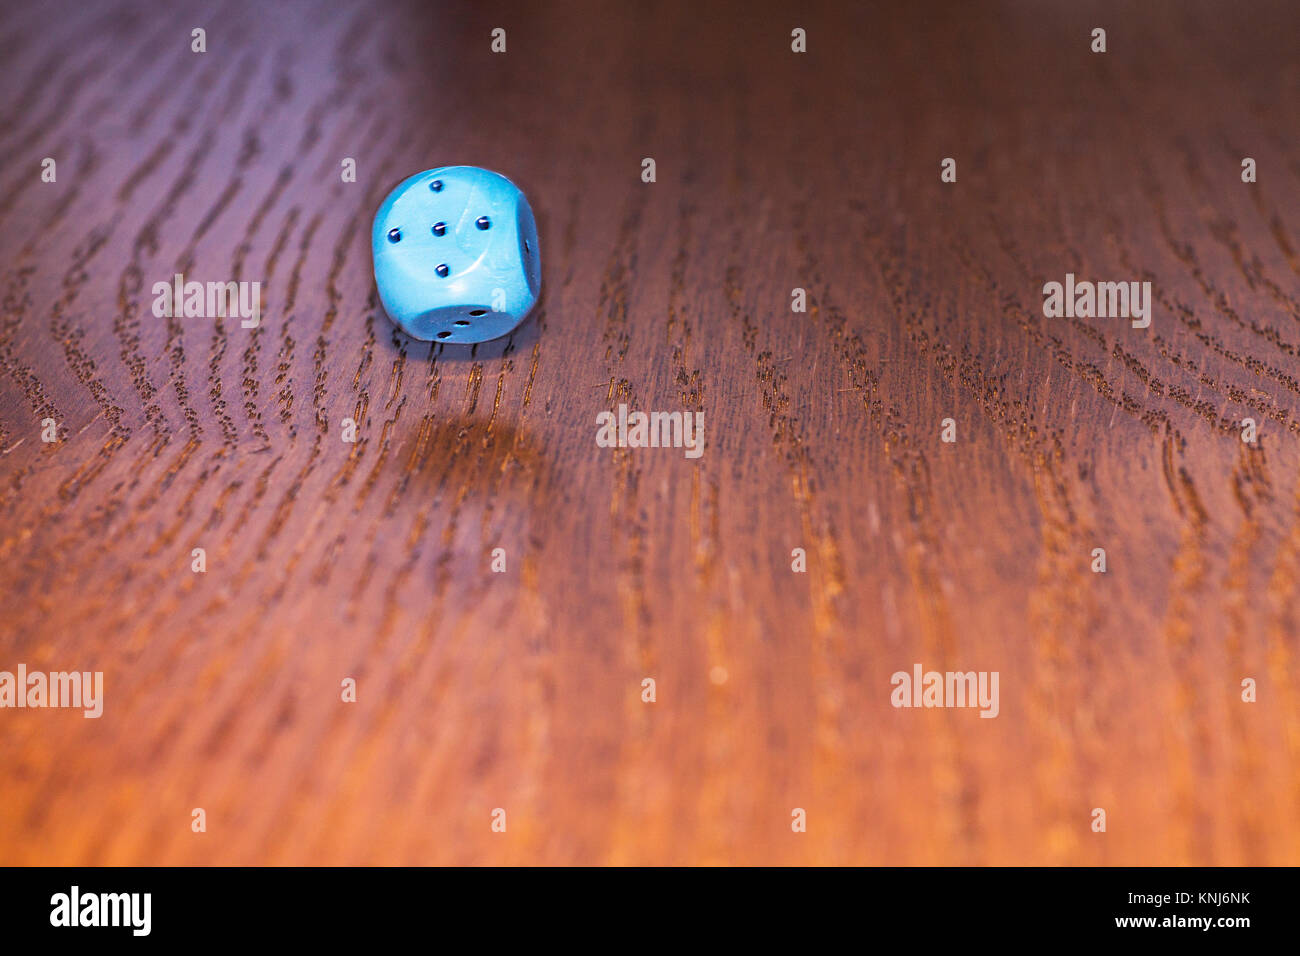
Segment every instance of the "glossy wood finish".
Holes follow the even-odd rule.
[[[0,16],[0,668],[103,670],[106,713],[0,710],[0,863],[1295,863],[1300,861],[1300,482],[1300,93],[1294,4],[1162,3],[505,5],[7,4]],[[473,349],[421,344],[398,335],[377,304],[367,247],[370,217],[386,191],[407,174],[446,162],[489,166],[521,184],[539,215],[544,279],[540,310],[510,338]],[[1000,672],[1000,713],[892,708],[890,674],[914,665]],[[263,282],[263,323],[154,317],[151,287],[173,276]],[[1065,277],[1153,282],[1154,322],[1044,318],[1041,287]],[[596,447],[596,415],[617,408],[704,411],[706,452]],[[1257,420],[1260,443],[1243,445],[1236,422]],[[1089,52],[1092,27],[1108,29],[1108,54]],[[958,182],[940,183],[942,158],[957,159]],[[1258,183],[1240,181],[1243,156],[1257,159]],[[793,27],[807,29],[808,53],[790,52]],[[207,28],[207,53],[189,51],[194,26]],[[44,156],[57,158],[57,183],[39,181]],[[344,677],[358,680],[358,703],[339,700]],[[1258,681],[1258,703],[1240,701],[1242,678]],[[344,418],[360,423],[355,446],[340,440]],[[791,313],[793,288],[807,290],[808,313]],[[958,442],[939,442],[942,419],[955,419]],[[807,810],[808,833],[790,831],[794,807]],[[507,29],[507,54],[489,50],[496,26]],[[60,442],[41,443],[44,418],[56,420]],[[1107,833],[1090,831],[1094,807],[1108,811]],[[207,833],[190,832],[194,807],[206,809]]]

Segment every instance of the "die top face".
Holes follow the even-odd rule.
[[[407,178],[392,191],[377,210],[371,233],[376,283],[386,311],[407,333],[421,339],[455,342],[478,342],[504,335],[521,322],[536,301],[540,286],[540,264],[535,221],[524,194],[507,178],[488,170],[463,165],[431,169]]]

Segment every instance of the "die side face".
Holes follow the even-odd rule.
[[[474,167],[441,167],[412,176],[398,185],[380,205],[371,232],[376,283],[385,309],[396,324],[416,339],[471,344],[502,336],[519,324],[535,303],[540,289],[540,259],[535,221],[524,194],[502,175]]]

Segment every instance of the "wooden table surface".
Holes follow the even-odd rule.
[[[1300,862],[1300,137],[1300,10],[1286,2],[1025,3],[930,4],[4,4],[0,30],[0,669],[104,671],[103,718],[62,710],[0,710],[0,864],[443,863],[1294,864]],[[368,229],[379,200],[407,174],[460,162],[501,170],[525,189],[539,218],[544,292],[534,316],[507,338],[475,347],[422,344],[395,331],[374,292]],[[174,275],[263,283],[262,322],[154,316],[151,286]],[[704,412],[705,453],[597,447],[596,415],[618,407]],[[1000,713],[891,707],[892,673],[925,668],[1000,673]],[[1044,318],[1042,284],[1065,278],[1153,283],[1154,320]],[[1108,53],[1090,52],[1092,28],[1107,29]],[[942,158],[957,159],[957,183],[940,182]],[[1257,160],[1258,182],[1242,183],[1241,158]],[[507,30],[507,53],[490,51],[492,28]],[[1257,444],[1241,441],[1242,418],[1259,423]]]

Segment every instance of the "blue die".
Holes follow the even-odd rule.
[[[422,172],[404,180],[382,201],[371,229],[374,272],[380,298],[390,318],[413,338],[454,343],[477,343],[503,336],[520,324],[537,301],[541,277],[536,222],[524,194],[506,177],[480,167],[448,166]]]

